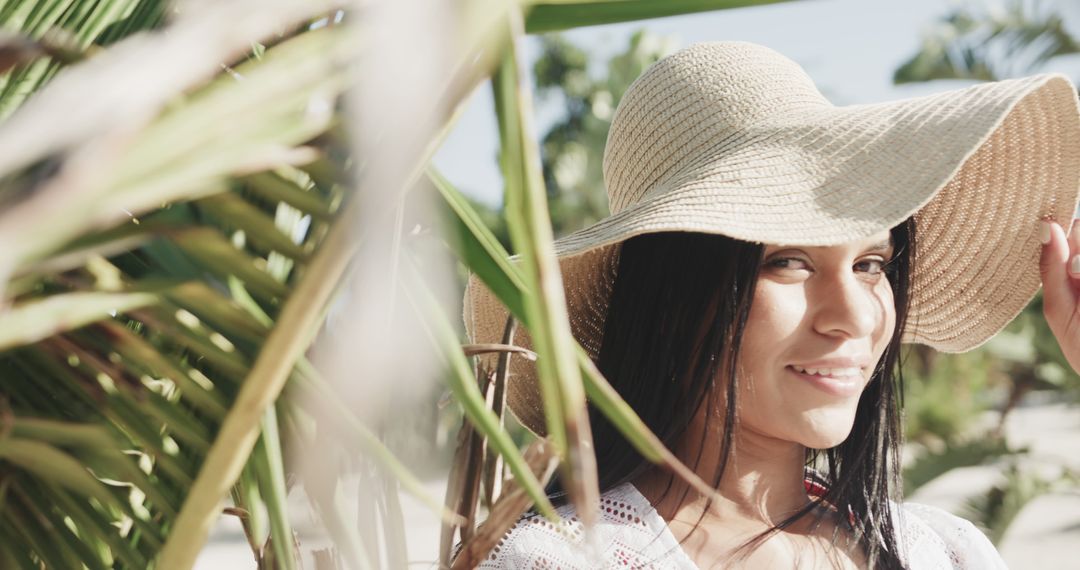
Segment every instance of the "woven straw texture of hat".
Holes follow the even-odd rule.
[[[619,244],[633,235],[667,231],[696,231],[770,244],[833,245],[872,236],[914,215],[919,233],[905,340],[952,352],[968,351],[989,339],[1017,315],[1039,288],[1037,222],[1045,217],[1067,224],[1075,211],[1080,190],[1080,112],[1075,88],[1066,77],[1055,73],[982,84],[929,96],[869,105],[834,106],[824,98],[798,64],[766,47],[744,42],[711,42],[692,45],[657,62],[630,86],[615,112],[605,148],[603,170],[612,216],[556,241],[573,334],[595,360],[600,346],[607,304],[618,263]],[[464,319],[472,343],[500,342],[508,312],[473,275],[466,290]],[[507,404],[526,427],[543,434],[544,420],[535,378],[535,363],[512,357]],[[513,344],[531,346],[527,331],[519,329]],[[480,364],[493,368],[495,356],[484,356]]]

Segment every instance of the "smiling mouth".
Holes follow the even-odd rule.
[[[806,368],[795,365],[789,367],[798,372],[804,374],[815,375],[824,377],[839,378],[857,377],[861,378],[863,374],[862,368],[858,367],[824,368]]]
[[[813,369],[808,369],[792,365],[788,365],[785,369],[812,386],[833,396],[848,397],[860,394],[864,386],[863,370],[857,367],[847,368]]]

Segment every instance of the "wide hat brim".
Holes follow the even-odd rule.
[[[1074,214],[1080,194],[1080,111],[1075,88],[1063,74],[1044,74],[1025,78],[986,83],[934,95],[870,105],[824,106],[762,122],[761,127],[719,141],[696,160],[634,203],[592,226],[555,241],[573,334],[595,361],[600,347],[607,304],[617,267],[619,244],[634,235],[673,231],[703,232],[768,244],[833,245],[864,238],[893,227],[914,214],[918,233],[908,321],[903,340],[948,352],[962,352],[981,345],[1014,319],[1040,287],[1038,221],[1047,218],[1066,225]],[[502,339],[508,311],[473,274],[465,294],[464,319],[471,343],[495,343]],[[537,434],[544,433],[544,418],[533,362],[515,356],[511,360],[507,400],[518,421]],[[527,330],[519,329],[513,343],[531,348]],[[479,364],[494,369],[496,355],[486,355]]]

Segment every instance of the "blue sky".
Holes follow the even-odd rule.
[[[633,31],[643,28],[672,39],[678,47],[701,41],[720,40],[744,40],[766,45],[790,57],[804,67],[823,93],[836,105],[855,104],[918,96],[962,86],[967,82],[943,81],[894,87],[891,80],[894,69],[916,52],[922,35],[959,2],[944,0],[802,0],[793,2],[578,29],[565,33],[573,42],[584,47],[597,64],[624,50]],[[482,84],[472,96],[467,109],[433,161],[447,178],[467,194],[493,205],[501,203],[502,182],[496,161],[497,132],[489,83]],[[1043,0],[1047,7],[1058,5],[1070,29],[1080,37],[1080,0]],[[561,113],[557,100],[536,103],[536,133],[543,133]],[[1080,56],[1065,56],[1040,71],[1063,71],[1075,81],[1080,80]],[[527,62],[530,67],[539,53],[536,38],[528,38],[524,45]],[[995,0],[988,0],[979,4],[995,4]]]

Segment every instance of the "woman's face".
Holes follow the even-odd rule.
[[[740,353],[739,418],[741,429],[760,436],[798,443],[810,448],[830,448],[842,442],[851,431],[859,398],[892,336],[896,315],[892,289],[884,268],[894,254],[888,230],[869,238],[842,245],[824,247],[766,246]]]

